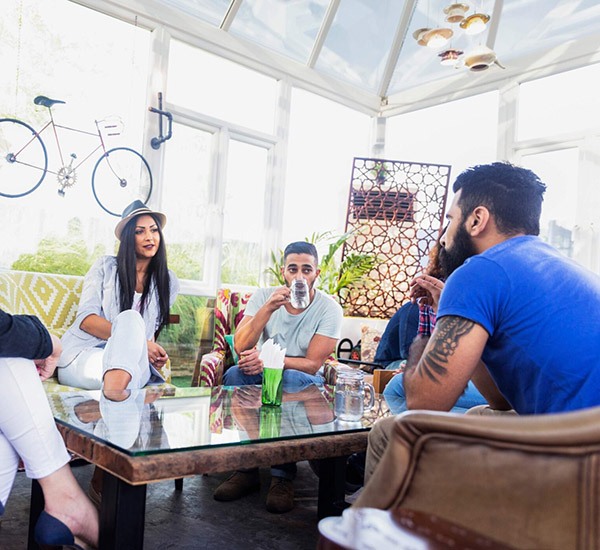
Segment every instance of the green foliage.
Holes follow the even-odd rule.
[[[168,325],[163,331],[160,336],[161,343],[182,344],[192,343],[195,344],[200,340],[206,317],[206,312],[207,298],[203,297],[188,295],[179,295],[176,299],[170,311],[171,314],[176,314],[180,316],[180,322],[177,324]]]
[[[351,288],[364,284],[367,276],[377,263],[377,259],[374,255],[350,253],[340,264],[338,258],[342,247],[354,233],[350,231],[336,237],[332,232],[328,231],[323,233],[314,233],[304,241],[317,245],[324,242],[330,241],[326,253],[322,256],[319,268],[321,272],[316,282],[316,287],[330,295],[340,298],[344,297]],[[271,258],[272,264],[265,272],[271,276],[274,284],[284,285],[285,281],[281,271],[284,264],[284,251],[280,249],[277,254],[271,251]]]
[[[202,265],[196,258],[204,258],[204,247],[203,243],[192,243],[180,244],[176,243],[167,245],[168,266],[179,278],[184,279],[199,280],[202,276]]]
[[[221,271],[221,281],[223,285],[232,284],[254,286],[258,286],[258,278],[260,251],[258,243],[251,243],[243,241],[230,240],[223,242],[223,261]]]
[[[73,218],[68,223],[67,237],[49,236],[39,241],[37,251],[33,254],[21,254],[11,266],[12,269],[24,271],[76,275],[85,275],[96,258],[105,253],[102,246],[96,246],[92,252],[88,251],[87,244],[83,237],[81,222],[78,218]]]

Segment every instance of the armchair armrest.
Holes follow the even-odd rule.
[[[200,361],[196,363],[191,383],[192,387],[203,386],[214,386],[221,385],[224,368],[225,353],[222,351],[212,351],[202,356]]]
[[[369,437],[369,446],[380,436],[386,422],[391,426],[385,452],[355,506],[387,509],[399,506],[436,514],[443,518],[519,548],[594,548],[590,541],[600,540],[600,503],[594,495],[600,479],[600,407],[591,409],[559,414],[523,416],[474,416],[435,412],[409,411],[391,420],[384,420],[375,425]]]

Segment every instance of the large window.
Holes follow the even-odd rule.
[[[276,101],[276,81],[261,74],[177,40],[171,40],[170,46],[169,65],[168,101],[231,123],[272,134]]]
[[[497,159],[498,93],[492,92],[390,118],[387,122],[386,157],[393,160],[414,161],[428,163],[447,164],[452,166],[451,181],[462,171],[469,166],[491,162]]]
[[[221,282],[226,285],[245,285],[258,286],[262,259],[261,249],[265,224],[265,190],[267,163],[267,149],[231,139],[229,146],[223,232],[223,258],[221,276]]]
[[[594,88],[600,74],[600,65],[598,64],[524,83],[519,87],[517,129],[517,140],[514,144],[516,160],[535,171],[548,186],[542,210],[541,229],[542,237],[566,254],[585,266],[600,273],[600,238],[598,213],[600,209],[600,166],[597,161],[600,144],[600,123],[591,113],[597,112],[600,105]]]
[[[67,102],[54,107],[56,123],[94,132],[94,121],[110,118],[122,132],[114,136],[106,136],[107,147],[126,146],[142,151],[142,133],[147,110],[145,102],[150,33],[144,30],[64,0],[6,0],[2,3],[0,63],[3,69],[0,84],[0,117],[17,117],[37,128],[48,118],[47,109],[33,104],[34,97],[41,95]],[[11,268],[14,264],[22,269],[84,274],[93,259],[101,253],[114,253],[115,241],[113,231],[117,218],[104,212],[94,200],[91,185],[92,170],[100,155],[99,150],[77,169],[75,184],[67,189],[64,197],[59,196],[56,175],[48,174],[38,189],[22,198],[0,198],[0,208],[3,224],[1,268]],[[56,173],[62,166],[68,166],[74,153],[80,163],[93,148],[98,139],[58,129],[63,151],[63,163],[58,155],[52,132],[43,133],[48,153],[48,168]]]
[[[368,155],[371,118],[305,91],[293,89],[290,121],[290,133],[283,218],[282,244],[303,239],[317,232],[344,232],[353,157]]]
[[[277,140],[272,134],[275,117],[277,81],[176,40],[170,40],[167,100],[177,116],[172,140],[165,144],[164,173],[164,204],[177,213],[177,236],[174,241],[182,250],[193,251],[195,271],[186,273],[184,287],[191,293],[213,295],[219,285],[236,286],[257,286],[265,266],[265,235],[269,217],[264,214],[277,206],[277,199],[266,194],[273,161],[272,149]],[[184,201],[183,216],[179,216],[180,206]],[[194,67],[195,75],[190,79],[190,67]]]
[[[169,265],[181,279],[206,282],[208,275],[206,265],[210,260],[206,258],[206,246],[209,224],[209,198],[211,185],[212,159],[216,139],[214,133],[175,122],[173,126],[173,138],[166,143],[162,190],[161,207],[168,218],[168,225],[165,231],[165,238],[168,245]]]
[[[519,97],[518,140],[546,137],[582,131],[600,127],[600,123],[596,115],[600,110],[600,97],[597,84],[600,80],[600,63],[582,68],[525,83],[520,86]]]

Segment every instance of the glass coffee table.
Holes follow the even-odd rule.
[[[47,393],[58,428],[71,452],[105,471],[102,494],[100,548],[134,549],[143,547],[146,487],[147,483],[175,479],[180,489],[182,478],[193,475],[219,473],[243,468],[262,467],[305,460],[319,460],[318,518],[341,513],[344,494],[346,456],[366,449],[368,432],[376,420],[391,413],[382,396],[377,396],[375,405],[359,422],[345,423],[335,419],[333,411],[333,386],[311,386],[284,392],[282,407],[261,406],[261,386],[153,389],[123,392],[79,391]],[[43,507],[43,497],[39,484],[33,482],[30,524],[34,525]]]

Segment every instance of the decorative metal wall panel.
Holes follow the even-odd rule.
[[[375,254],[379,261],[368,277],[369,281],[366,285],[353,289],[340,299],[347,315],[374,318],[390,318],[409,297],[409,284],[413,277],[427,265],[429,251],[442,229],[451,169],[449,165],[431,164],[370,158],[354,158],[347,210],[346,231],[353,231],[355,235],[343,246],[343,260],[350,254]]]

